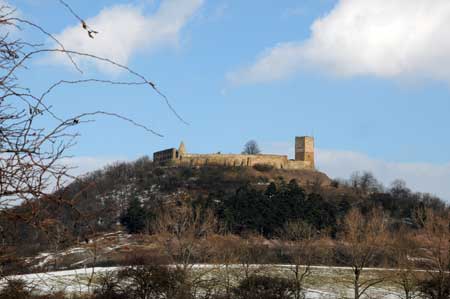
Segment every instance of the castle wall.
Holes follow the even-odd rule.
[[[310,161],[300,161],[290,160],[289,159],[288,164],[286,169],[295,170],[310,169],[314,169],[314,164]]]
[[[314,137],[302,136],[304,137],[296,137],[295,142],[295,160],[289,160],[286,155],[254,155],[232,154],[191,154],[187,153],[184,143],[182,141],[178,150],[173,148],[154,153],[153,161],[156,163],[165,164],[170,163],[189,166],[201,166],[212,165],[238,167],[252,167],[256,165],[270,165],[277,169],[314,169]]]
[[[153,161],[157,163],[164,163],[172,161],[176,159],[177,159],[177,150],[173,148],[169,149],[156,152],[153,155]]]
[[[227,166],[240,167],[238,166],[252,167],[259,164],[270,165],[277,169],[313,169],[310,163],[306,161],[298,161],[288,160],[288,157],[284,155],[253,155],[231,154],[186,154],[178,159],[179,164],[190,166],[204,166],[208,165]]]

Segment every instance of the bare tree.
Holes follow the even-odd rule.
[[[345,257],[344,262],[349,263],[352,269],[353,275],[353,279],[352,284],[354,292],[354,298],[359,299],[366,293],[368,289],[384,281],[384,277],[367,278],[363,277],[364,269],[373,264],[377,254],[386,242],[386,231],[383,214],[380,210],[374,210],[368,215],[363,215],[358,209],[354,208],[348,214],[345,218],[342,224],[343,228],[343,234],[340,245]]]
[[[232,266],[239,262],[239,250],[240,248],[239,243],[242,241],[239,237],[231,235],[213,235],[209,240],[213,254],[213,261],[218,264],[218,271],[217,275],[220,280],[218,284],[223,288],[224,298],[230,299],[232,296],[233,286],[235,285],[234,281],[238,280],[240,271]]]
[[[418,245],[412,234],[406,228],[401,228],[399,231],[392,234],[390,239],[392,240],[391,245],[391,251],[397,270],[393,276],[393,282],[402,288],[403,294],[399,296],[403,299],[413,299],[419,297],[419,282],[421,274],[416,268],[416,259],[418,256]]]
[[[417,240],[421,245],[419,259],[422,265],[427,271],[427,279],[421,283],[421,288],[422,296],[426,298],[439,299],[449,298],[450,294],[450,216],[447,211],[440,215],[431,210],[426,210],[424,215],[418,221],[423,226]]]
[[[153,230],[158,233],[162,241],[166,253],[179,270],[185,272],[191,288],[192,296],[196,299],[202,289],[210,289],[212,279],[210,274],[213,269],[206,269],[193,271],[193,267],[197,259],[201,256],[205,257],[209,250],[204,246],[207,237],[214,232],[216,225],[216,220],[211,210],[203,210],[197,207],[192,207],[188,196],[182,196],[179,200],[165,204],[157,214],[158,216]]]
[[[316,235],[314,228],[310,225],[301,221],[287,222],[282,233],[283,239],[287,242],[285,246],[289,257],[290,266],[289,269],[293,275],[293,280],[292,294],[294,299],[301,299],[305,298],[305,281],[311,274],[311,267],[313,260],[314,252],[318,249],[313,247],[313,243],[315,239]]]
[[[390,186],[389,191],[394,197],[398,198],[403,197],[408,197],[411,192],[411,191],[407,186],[405,181],[397,179],[393,181]]]
[[[356,192],[358,194],[364,196],[370,195],[372,193],[381,191],[383,188],[382,186],[371,172],[364,172],[362,173],[358,172],[354,172],[351,176],[350,180],[350,184]]]
[[[62,188],[77,178],[70,175],[70,168],[62,161],[69,156],[71,148],[76,142],[81,124],[94,121],[98,115],[113,117],[129,123],[157,136],[162,135],[148,127],[120,114],[106,111],[90,111],[86,106],[86,112],[77,115],[65,116],[58,115],[52,106],[48,104],[47,98],[55,89],[74,84],[96,83],[103,85],[135,86],[142,85],[147,86],[163,99],[180,120],[182,120],[170,104],[166,96],[157,88],[155,84],[133,69],[105,58],[68,49],[51,34],[39,25],[18,16],[13,8],[6,5],[0,5],[0,159],[0,218],[6,222],[17,222],[41,230],[54,237],[53,244],[54,251],[59,249],[66,235],[58,221],[50,221],[55,215],[44,211],[57,211],[70,209],[75,219],[88,228],[92,235],[96,230],[91,224],[97,222],[98,215],[91,215],[79,209],[78,204],[83,191],[73,196],[68,196]],[[25,72],[35,71],[29,61],[37,56],[48,54],[63,54],[79,74],[81,78],[74,80],[66,80],[62,78],[56,82],[50,82],[42,94],[33,93],[21,76]],[[80,58],[101,61],[128,73],[131,81],[116,81],[94,78],[85,78],[76,58]],[[43,41],[51,39],[52,44],[44,43],[40,44],[17,38],[22,30],[32,30],[41,34]],[[97,32],[75,13],[66,2],[60,1],[82,24],[80,30],[87,30],[87,38],[94,38]],[[4,244],[0,250],[1,256],[24,235],[16,234],[12,244]],[[11,34],[12,30],[19,34]]]
[[[212,233],[216,225],[216,219],[211,211],[202,212],[199,208],[195,208],[191,206],[188,198],[182,198],[180,200],[166,204],[156,213],[158,215],[154,226],[154,231],[158,233],[164,237],[166,241],[166,248],[167,252],[174,262],[178,263],[184,270],[189,270],[193,263],[195,256],[198,252],[199,248],[199,240],[205,238]]]
[[[244,150],[243,148],[242,154],[253,155],[260,154],[261,152],[259,147],[256,141],[254,140],[249,140],[244,146]]]
[[[238,261],[240,265],[240,268],[243,274],[243,278],[246,279],[255,274],[265,269],[261,264],[267,254],[267,249],[264,245],[264,237],[256,234],[252,235],[252,234],[244,238],[243,238],[239,244],[238,249]]]

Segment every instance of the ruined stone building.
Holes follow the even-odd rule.
[[[153,153],[153,161],[158,164],[175,165],[196,166],[217,165],[219,166],[252,167],[256,165],[270,165],[277,169],[315,169],[314,158],[314,137],[303,136],[295,138],[295,160],[290,160],[287,155],[279,155],[259,154],[255,155],[241,154],[196,154],[188,153],[182,141],[178,149],[172,148]]]

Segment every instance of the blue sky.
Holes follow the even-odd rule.
[[[354,171],[370,170],[387,185],[396,178],[404,179],[413,190],[435,193],[450,201],[450,146],[449,129],[450,35],[447,31],[450,17],[450,5],[445,0],[345,0],[265,1],[210,0],[67,1],[87,23],[100,32],[94,40],[89,39],[76,20],[55,0],[18,0],[8,2],[18,8],[21,15],[33,20],[58,37],[67,48],[94,53],[124,63],[153,81],[167,94],[178,113],[190,123],[186,126],[174,116],[159,96],[147,87],[123,87],[89,84],[66,87],[57,90],[47,99],[61,115],[69,116],[85,111],[103,110],[122,114],[148,126],[164,135],[160,138],[114,118],[98,118],[96,123],[79,127],[82,134],[73,150],[73,164],[79,166],[80,173],[116,159],[127,160],[150,154],[159,149],[177,146],[182,139],[190,152],[239,152],[247,140],[256,139],[265,153],[284,153],[292,155],[294,135],[315,135],[318,168],[333,177],[347,177]],[[37,92],[44,91],[50,83],[61,78],[72,79],[93,77],[118,80],[134,80],[127,73],[90,61],[78,60],[85,73],[81,76],[62,57],[46,56],[33,60],[33,68],[23,72],[22,78]],[[27,30],[19,34],[42,40],[35,31]]]

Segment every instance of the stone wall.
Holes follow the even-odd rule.
[[[172,161],[177,159],[178,157],[178,153],[176,149],[174,148],[170,148],[172,149],[168,149],[156,152],[153,155],[153,161],[157,163],[164,163]]]
[[[312,137],[307,136],[304,136],[300,137],[296,137],[295,140],[295,160],[297,161],[301,161],[308,162],[308,165],[309,163],[313,169],[314,167],[314,138]]]
[[[313,170],[314,168],[314,164],[310,161],[300,161],[290,160],[289,159],[288,164],[286,169],[294,170],[311,169]]]
[[[231,154],[186,154],[179,157],[178,163],[182,165],[191,166],[205,166],[210,165],[227,166],[240,167],[238,166],[252,167],[259,164],[266,165],[270,165],[277,169],[313,169],[311,163],[304,161],[299,161],[289,160],[287,156],[283,155],[253,155]]]
[[[178,150],[173,148],[154,153],[154,162],[162,164],[169,164],[193,166],[201,166],[212,165],[241,167],[252,167],[256,165],[270,165],[277,169],[314,169],[314,138],[307,136],[295,137],[295,160],[289,160],[286,155],[254,155],[232,154],[190,154],[186,152],[186,147],[182,141]]]

